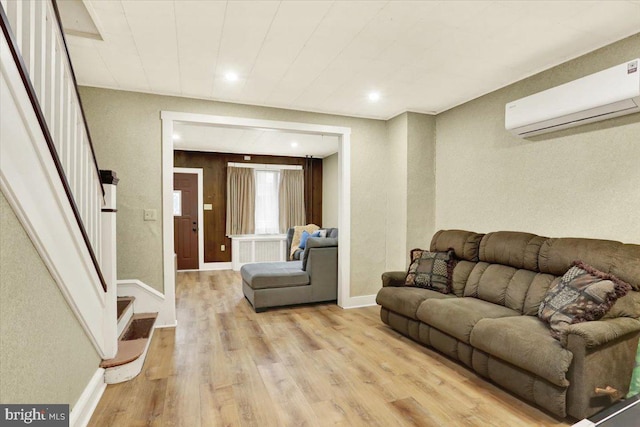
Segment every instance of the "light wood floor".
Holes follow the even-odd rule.
[[[90,422],[90,426],[330,426],[495,426],[566,425],[483,380],[467,369],[391,330],[380,321],[378,307],[344,310],[331,304],[278,309],[256,314],[242,295],[239,274],[230,271],[180,273],[177,286],[178,329],[156,329],[143,370],[133,381],[108,386]]]

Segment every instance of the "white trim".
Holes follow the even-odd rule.
[[[223,116],[167,111],[161,111],[162,131],[162,169],[163,231],[162,235],[163,243],[164,286],[166,299],[173,301],[173,316],[175,320],[175,283],[173,253],[172,178],[173,162],[173,126],[175,121],[201,123],[240,128],[258,128],[271,130],[290,131],[315,134],[335,135],[340,137],[339,150],[339,205],[338,224],[339,228],[338,297],[338,304],[342,307],[351,306],[350,285],[350,227],[351,217],[350,213],[351,167],[350,142],[351,128],[304,123],[254,119],[239,117]]]
[[[230,162],[226,165],[230,167],[246,168],[250,168],[264,170],[301,170],[304,168],[300,165],[289,165],[267,164],[243,163]]]
[[[230,270],[232,269],[232,262],[207,262],[209,263],[204,263],[204,264],[200,270],[203,271]]]
[[[162,120],[162,174],[161,178],[162,182],[162,230],[163,252],[163,287],[166,303],[167,313],[159,313],[159,319],[162,315],[164,322],[159,323],[176,324],[175,291],[175,283],[177,264],[176,257],[174,253],[174,237],[173,228],[174,224],[173,213],[173,145],[173,122]],[[164,319],[165,315],[169,319]]]
[[[157,312],[158,316],[156,320],[155,327],[173,327],[177,324],[175,316],[175,301],[166,298],[166,296],[137,279],[130,279],[126,280],[117,280],[117,293],[118,297],[135,297],[134,304],[134,313],[148,313]]]
[[[85,243],[31,104],[5,38],[0,36],[0,137],[0,187],[19,220],[71,309],[101,358],[109,356],[103,321],[107,301],[98,276]]]
[[[346,304],[340,306],[345,309],[350,309],[366,307],[373,306],[377,305],[376,300],[376,296],[374,293],[373,295],[355,296],[349,297]]]
[[[350,149],[350,131],[342,134],[339,146],[339,150],[338,203],[339,253],[338,272],[338,289],[337,304],[342,307],[347,307],[350,303],[350,268],[351,252],[350,248],[351,238],[350,230],[351,220],[351,196],[350,192],[351,188],[351,169],[350,164],[351,160]]]
[[[203,188],[203,168],[194,168],[174,167],[173,169],[174,173],[197,174],[198,198],[198,261],[199,269],[202,269],[204,264],[204,219]]]
[[[70,427],[86,427],[106,388],[104,377],[105,370],[102,368],[98,368],[83,391],[70,413],[69,422]]]
[[[279,234],[252,234],[234,235],[226,236],[231,239],[235,239],[241,241],[265,240],[269,241],[282,240],[286,240],[286,234],[282,234],[278,233]]]

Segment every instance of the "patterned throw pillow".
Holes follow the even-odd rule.
[[[451,283],[452,271],[456,261],[452,250],[445,252],[432,252],[425,250],[417,249],[413,249],[410,254],[411,263],[408,272],[405,283],[406,286],[419,287],[434,290],[446,294],[451,293]]]
[[[548,290],[539,308],[538,316],[550,325],[552,336],[564,344],[566,337],[566,329],[569,325],[586,321],[597,320],[603,317],[617,299],[625,295],[631,290],[631,286],[613,275],[607,274],[579,261],[575,261],[572,267],[567,271],[556,285]]]

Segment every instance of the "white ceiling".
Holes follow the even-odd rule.
[[[387,119],[407,110],[431,113],[442,111],[640,31],[640,0],[612,1],[290,1],[84,0],[104,41],[72,36],[67,37],[79,84],[102,87],[365,117]],[[373,104],[367,99],[369,91],[379,91],[381,99]],[[230,71],[236,72],[240,79],[232,84],[223,77]]]
[[[178,150],[185,150],[262,155],[273,155],[299,157],[312,156],[316,158],[323,158],[337,152],[339,140],[337,136],[283,132],[271,130],[245,129],[189,123],[174,123],[174,148]]]

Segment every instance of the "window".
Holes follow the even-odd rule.
[[[255,170],[255,190],[256,194],[255,201],[255,234],[275,234],[279,233],[279,171],[265,170]]]
[[[180,190],[174,190],[173,195],[173,215],[176,216],[181,216],[182,214],[182,191]]]

